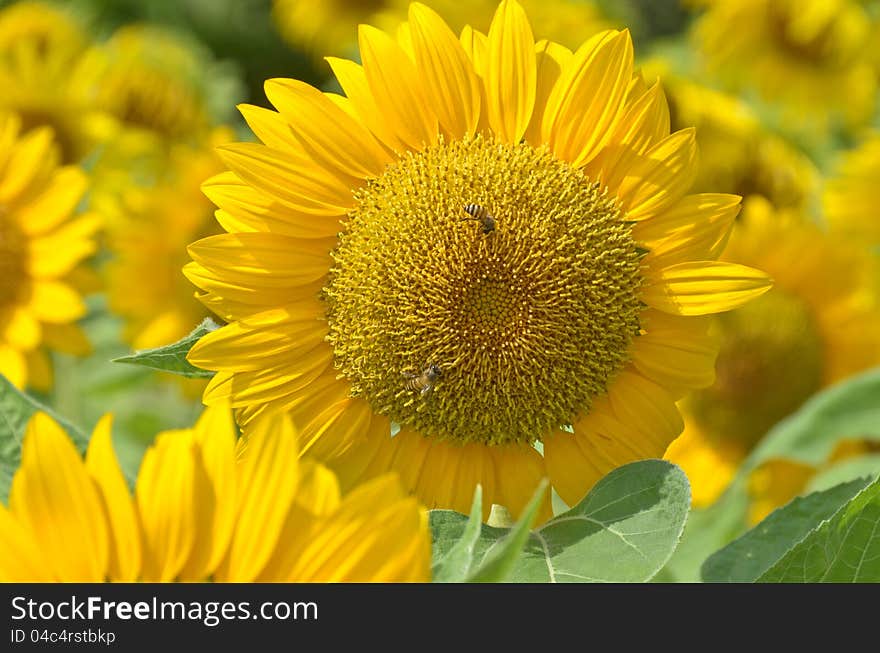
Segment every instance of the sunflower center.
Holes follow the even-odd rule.
[[[24,236],[15,225],[11,223],[7,215],[7,208],[0,204],[0,309],[16,303],[24,283],[26,274],[25,243]]]
[[[692,396],[693,412],[706,431],[718,437],[735,439],[750,449],[776,423],[795,410],[821,386],[823,375],[823,347],[821,335],[809,309],[802,300],[777,289],[735,311],[719,315],[718,322],[722,342],[716,363],[716,381],[713,386]]]
[[[640,252],[613,198],[578,170],[527,144],[507,145],[479,136],[437,145],[406,156],[360,190],[334,255],[335,264],[324,294],[335,363],[357,396],[362,396],[378,412],[425,435],[486,444],[532,442],[589,409],[593,398],[606,392],[610,380],[627,360],[631,339],[639,333]]]

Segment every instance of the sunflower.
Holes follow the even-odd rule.
[[[371,0],[367,2],[355,0],[273,0],[273,18],[281,34],[293,45],[315,53],[347,54],[356,47],[354,35],[358,24],[369,21],[390,32],[397,29],[407,18],[408,1],[402,0]],[[542,35],[568,47],[576,47],[587,37],[612,26],[595,3],[589,0],[523,0],[522,4],[529,14],[531,23]],[[459,30],[467,24],[478,30],[487,31],[497,6],[496,0],[474,0],[464,3],[453,0],[430,0],[426,4],[439,13],[452,29]]]
[[[872,65],[870,42],[872,25],[865,8],[855,0],[716,0],[699,20],[695,30],[696,39],[710,69],[736,88],[754,88],[767,100],[780,103],[788,110],[788,119],[810,117],[809,123],[823,125],[830,115],[843,116],[850,124],[860,124],[870,117],[874,105],[877,82]]]
[[[180,271],[188,259],[186,248],[193,240],[221,232],[213,218],[214,208],[200,190],[201,181],[223,170],[212,146],[232,140],[232,130],[221,128],[215,131],[209,145],[198,147],[179,144],[172,150],[164,178],[151,188],[133,186],[125,191],[116,216],[108,216],[108,249],[111,256],[105,275],[110,310],[125,320],[123,338],[136,349],[152,348],[173,342],[188,334],[209,313],[194,297],[194,288]]]
[[[772,426],[801,406],[815,392],[846,377],[880,363],[880,312],[875,261],[866,250],[850,242],[836,240],[799,216],[786,211],[776,212],[763,198],[752,198],[746,208],[748,219],[735,230],[723,259],[760,267],[774,277],[774,289],[740,309],[721,316],[716,323],[720,346],[716,367],[716,380],[712,386],[694,393],[682,403],[687,416],[685,432],[668,450],[667,457],[684,468],[692,484],[694,506],[709,505],[725,489],[737,466]]]
[[[56,8],[40,3],[25,2],[12,5],[0,10],[0,89],[0,112],[14,112],[18,114],[25,129],[41,126],[53,127],[64,164],[80,162],[102,139],[107,127],[107,119],[92,103],[82,81],[80,63],[87,41],[80,27],[70,16]]]
[[[263,144],[241,143],[218,148],[230,170],[206,182],[204,191],[219,207],[226,233],[191,244],[187,276],[204,291],[203,302],[230,324],[204,337],[188,354],[192,364],[217,372],[204,394],[207,405],[230,401],[244,425],[265,412],[288,411],[303,433],[303,450],[334,467],[347,485],[393,468],[425,504],[467,512],[475,483],[481,482],[487,500],[519,513],[544,475],[568,503],[577,502],[606,471],[634,459],[660,457],[682,427],[675,401],[685,390],[711,383],[714,352],[707,335],[708,315],[736,307],[768,290],[769,279],[756,269],[713,261],[738,210],[739,197],[719,194],[685,195],[696,171],[693,129],[670,134],[663,92],[634,75],[630,33],[606,30],[573,52],[546,40],[535,43],[526,15],[515,1],[500,4],[487,36],[466,27],[458,38],[435,12],[420,4],[411,5],[405,46],[377,28],[361,26],[359,36],[362,64],[329,59],[346,97],[323,93],[295,79],[269,80],[264,88],[278,112],[243,105],[243,115]]]
[[[72,166],[58,167],[59,152],[50,128],[43,127],[21,134],[21,122],[15,114],[0,115],[0,372],[17,386],[30,385],[45,390],[51,385],[51,368],[45,351],[46,347],[74,354],[85,354],[90,349],[87,340],[75,322],[85,314],[86,308],[79,294],[70,284],[70,277],[77,265],[92,254],[96,248],[93,236],[100,223],[92,214],[72,217],[87,188],[87,177],[79,168]]]
[[[875,133],[869,137],[855,149],[845,153],[838,164],[834,176],[827,181],[823,198],[825,213],[832,229],[853,236],[866,239],[874,245],[880,244],[880,222],[877,208],[880,204],[880,134]]]
[[[160,433],[144,456],[132,497],[112,449],[110,415],[99,420],[83,460],[62,428],[44,413],[36,413],[28,423],[23,443],[21,465],[13,477],[8,509],[0,504],[0,582],[198,581],[367,582],[429,581],[430,574],[430,542],[425,511],[404,494],[393,474],[381,477],[343,496],[332,472],[311,461],[297,461],[296,435],[287,418],[267,419],[255,427],[243,458],[235,459],[235,429],[229,408],[207,409],[194,428]]]
[[[666,62],[654,58],[641,67],[646,77],[659,76],[666,92],[673,130],[695,127],[701,156],[697,176],[692,190],[696,192],[711,191],[734,193],[746,197],[757,195],[767,198],[776,208],[791,208],[802,212],[810,209],[819,188],[819,173],[808,157],[784,139],[766,130],[753,110],[740,98],[708,87],[672,72]]]

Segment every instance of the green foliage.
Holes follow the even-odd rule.
[[[750,531],[708,558],[702,568],[703,581],[712,582],[752,582],[758,579],[823,523],[832,517],[865,488],[868,483],[867,478],[843,484],[822,492],[818,492],[802,498],[798,498],[774,512]]]
[[[581,503],[531,532],[523,542],[524,548],[507,573],[494,575],[490,579],[520,582],[643,582],[651,579],[668,560],[679,540],[687,517],[690,495],[687,479],[680,469],[664,460],[645,460],[626,465],[611,472],[599,482]],[[480,513],[472,511],[471,519],[451,511],[431,511],[435,567],[443,580],[461,580],[461,569],[478,569],[465,577],[475,580],[487,579],[489,575],[481,576],[481,571],[491,564],[499,547],[510,544],[512,535],[525,521],[510,529],[481,525],[478,534],[474,525]],[[453,561],[459,575],[445,567]],[[467,555],[471,561],[465,565],[460,561]]]
[[[729,488],[714,505],[692,513],[680,545],[660,576],[665,581],[695,582],[699,580],[701,567],[714,552],[728,544],[745,530],[748,501],[747,481],[751,472],[765,462],[775,459],[786,459],[817,467],[824,465],[833,451],[842,441],[855,439],[880,441],[880,369],[874,369],[830,387],[814,396],[797,411],[775,426],[741,465]],[[877,458],[867,457],[860,462],[844,460],[815,478],[809,490],[821,489],[868,475],[880,469]]]
[[[40,411],[47,413],[66,430],[80,450],[84,451],[88,440],[87,436],[71,423],[55,414],[52,410],[16,389],[4,376],[0,375],[0,500],[6,504],[13,475],[20,463],[23,438],[26,425],[34,413]]]
[[[201,369],[190,364],[186,357],[189,351],[198,340],[208,333],[218,328],[218,325],[209,318],[205,318],[191,333],[175,343],[156,348],[143,350],[130,355],[116,358],[112,362],[117,362],[143,366],[154,370],[176,374],[190,378],[209,378],[213,376],[214,372]]]

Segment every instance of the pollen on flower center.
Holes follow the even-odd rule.
[[[26,274],[26,263],[24,251],[24,237],[15,226],[9,223],[5,208],[0,203],[0,309],[16,301],[21,290]]]
[[[773,425],[796,409],[823,385],[823,342],[814,318],[802,300],[777,289],[735,311],[720,315],[717,322],[721,335],[721,345],[716,363],[716,381],[712,387],[695,393],[692,398],[694,415],[708,432],[735,439],[748,447],[753,446]]]
[[[606,392],[611,377],[625,364],[632,338],[640,332],[640,252],[614,200],[580,171],[527,144],[508,145],[480,136],[432,146],[404,157],[361,190],[334,255],[335,264],[325,294],[330,340],[339,372],[375,410],[428,436],[491,444],[534,441],[589,409],[593,398]],[[489,233],[463,207],[476,203],[495,220]],[[439,376],[427,373],[436,364]]]

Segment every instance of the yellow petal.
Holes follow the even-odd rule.
[[[514,0],[503,0],[497,9],[489,30],[488,39],[488,63],[484,80],[486,92],[488,122],[494,132],[505,142],[518,143],[525,132],[533,112],[536,94],[536,62],[534,37],[526,15],[521,6]]]
[[[634,225],[633,234],[636,239],[650,250],[651,266],[663,267],[688,260],[705,260],[718,258],[726,243],[733,223],[739,211],[741,198],[737,195],[717,194],[699,194],[686,196],[664,213]]]
[[[84,316],[86,312],[86,306],[76,291],[65,283],[59,281],[43,280],[33,282],[29,304],[29,311],[38,319],[43,322],[54,323],[62,323],[74,321]]]
[[[97,242],[92,238],[102,224],[102,220],[97,214],[86,214],[41,237],[32,239],[29,249],[28,270],[32,277],[42,279],[52,279],[67,274],[78,264],[97,250]]]
[[[270,101],[286,119],[290,127],[306,148],[307,152],[325,167],[329,167],[349,176],[361,179],[380,175],[390,158],[363,125],[342,110],[317,89],[299,80],[287,79],[270,79],[265,84],[265,92]]]
[[[543,118],[549,97],[562,73],[563,68],[571,60],[572,52],[559,44],[543,39],[536,44],[536,97],[533,111],[529,126],[524,135],[524,139],[535,147],[539,146],[543,143],[542,126]]]
[[[617,190],[617,194],[626,213],[626,220],[637,221],[642,220],[660,213],[680,200],[686,193],[692,184],[697,171],[697,150],[694,128],[689,128],[677,132],[664,139],[639,158],[629,169]]]
[[[732,310],[768,291],[773,283],[766,274],[758,270],[737,264],[707,261],[678,264],[653,272],[648,286],[642,290],[642,300],[651,307],[675,315],[704,315]]]
[[[105,580],[108,572],[109,548],[109,531],[99,493],[88,473],[82,459],[68,436],[57,423],[44,413],[37,412],[33,415],[26,428],[23,444],[21,465],[13,480],[9,501],[13,514],[32,532],[39,543],[42,558],[57,580],[69,582],[100,582]]]
[[[401,46],[382,31],[367,25],[360,25],[358,33],[360,51],[367,82],[377,108],[393,126],[395,135],[408,146],[417,150],[437,141],[437,118],[427,103],[417,69]]]
[[[554,153],[560,158],[576,166],[584,165],[597,155],[611,137],[623,111],[626,92],[632,76],[633,51],[629,31],[600,33],[581,46],[563,71],[547,102],[543,131]]]
[[[149,582],[167,582],[176,579],[190,558],[197,540],[197,528],[201,521],[199,511],[213,511],[213,504],[197,504],[197,481],[197,457],[191,431],[170,431],[159,435],[143,457],[137,481],[135,494],[143,535],[143,568],[142,579]]]
[[[237,494],[235,466],[236,427],[229,406],[206,407],[193,430],[195,440],[201,451],[201,460],[211,484],[214,497],[213,521],[211,526],[210,551],[205,568],[206,575],[212,573],[221,562],[227,551],[237,519],[236,511],[236,498]]]
[[[25,134],[16,144],[12,152],[10,160],[0,180],[0,203],[8,205],[17,200],[20,195],[24,195],[28,189],[50,164],[53,159],[51,152],[53,146],[51,129],[47,127],[40,127]]]
[[[85,193],[88,183],[86,175],[77,167],[70,166],[56,170],[48,184],[39,195],[16,210],[16,218],[23,231],[30,235],[37,235],[49,232],[71,215]]]
[[[364,485],[345,497],[338,511],[319,523],[305,547],[299,554],[286,580],[298,582],[427,582],[430,578],[430,539],[428,535],[426,516],[416,501],[405,496],[395,475],[386,475]]]
[[[25,354],[27,369],[28,386],[34,390],[41,392],[48,393],[52,390],[53,380],[53,376],[52,363],[47,352],[44,348],[38,348],[30,351]]]
[[[55,579],[49,566],[41,555],[40,547],[32,532],[18,521],[15,517],[5,506],[0,503],[0,569],[0,582],[6,583],[15,582],[51,582]]]
[[[113,448],[111,435],[112,419],[111,415],[105,415],[97,424],[90,440],[86,457],[86,468],[99,488],[108,517],[111,539],[109,562],[109,578],[113,581],[132,582],[138,579],[141,566],[141,536],[135,507],[125,479],[120,468]]]
[[[718,347],[716,340],[708,335],[709,318],[673,316],[649,309],[642,314],[641,320],[646,332],[633,341],[630,357],[637,370],[663,387],[680,394],[687,390],[708,387],[715,379],[714,365]]]
[[[314,315],[308,316],[287,308],[269,310],[227,325],[203,336],[191,349],[186,358],[194,365],[207,369],[246,371],[256,371],[291,358],[296,359],[321,343],[327,334],[327,324]]]
[[[27,380],[27,367],[24,354],[16,348],[1,342],[0,343],[0,374],[8,379],[12,385],[18,388],[22,388]]]
[[[413,2],[409,9],[410,29],[415,58],[420,74],[424,76],[426,96],[430,106],[434,108],[440,124],[451,138],[461,138],[465,133],[475,133],[480,117],[480,87],[478,78],[460,42],[438,14],[423,4]]]
[[[238,104],[237,108],[253,132],[262,143],[275,150],[284,151],[299,151],[303,148],[295,138],[288,122],[280,113],[265,108],[247,104]]]
[[[256,143],[239,143],[217,147],[218,155],[239,178],[297,211],[317,215],[332,216],[344,214],[353,203],[351,189],[341,181],[329,170],[320,168],[312,161],[293,152],[280,152]]]
[[[76,356],[84,356],[92,352],[92,347],[84,332],[78,325],[72,324],[42,324],[43,341],[49,348]]]
[[[372,94],[363,67],[352,61],[328,56],[326,59],[344,92],[362,121],[379,140],[394,151],[404,151],[407,147],[389,124],[387,117],[379,107]]]
[[[313,455],[322,460],[339,456],[352,446],[363,441],[373,413],[371,406],[365,400],[354,398],[348,398],[329,406],[303,427],[301,435],[301,449],[303,455]]]
[[[247,582],[256,578],[280,544],[279,539],[289,510],[294,500],[299,482],[297,436],[292,424],[286,416],[277,416],[257,421],[256,428],[249,434],[247,450],[236,468],[237,508],[238,519],[226,560],[221,568],[220,578],[237,582]]]
[[[39,345],[42,332],[41,325],[29,311],[23,308],[17,308],[13,307],[8,316],[0,328],[0,341],[4,341],[22,352],[31,350]]]

